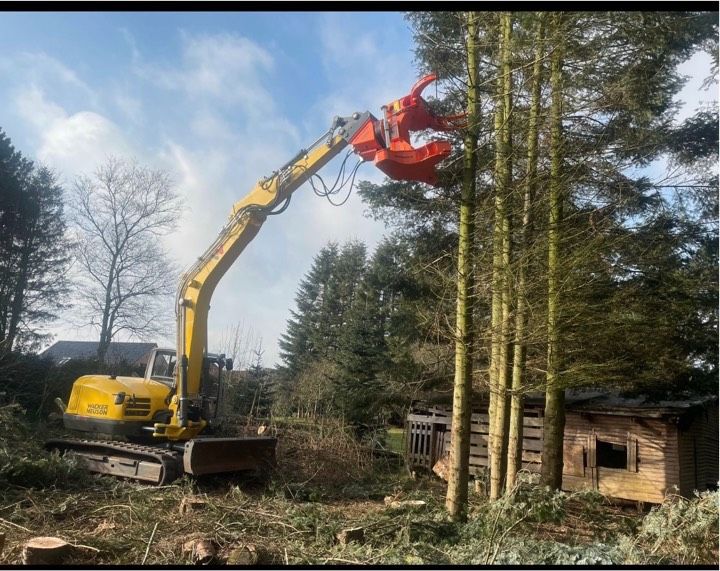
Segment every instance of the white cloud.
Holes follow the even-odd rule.
[[[51,83],[58,82],[79,88],[87,93],[93,93],[92,89],[78,76],[76,72],[52,56],[41,51],[39,52],[23,52],[12,55],[7,55],[0,57],[0,70],[14,73],[17,79],[22,78],[25,82],[38,83],[46,82]]]
[[[15,96],[15,106],[19,115],[35,128],[39,140],[35,154],[37,159],[61,172],[66,180],[74,178],[77,174],[91,172],[110,155],[132,155],[132,149],[122,132],[112,121],[95,112],[85,111],[69,114],[58,104],[47,99],[44,93],[39,87],[33,85],[25,89],[20,89]]]
[[[19,114],[34,127],[38,130],[44,129],[67,117],[65,110],[60,106],[53,102],[47,100],[42,90],[36,85],[31,85],[26,88],[18,91],[15,96],[15,105]]]
[[[211,97],[223,102],[242,105],[244,112],[254,115],[261,115],[271,110],[271,97],[262,83],[263,74],[273,68],[273,58],[269,52],[248,38],[232,34],[205,35],[195,36],[182,33],[182,64],[178,67],[167,67],[149,63],[135,63],[135,70],[138,75],[164,88],[183,91],[196,98]],[[135,57],[139,58],[137,48],[133,48]]]
[[[276,65],[269,50],[236,34],[198,35],[182,34],[179,56],[168,65],[144,57],[130,32],[125,31],[136,74],[97,91],[102,102],[122,112],[132,125],[132,130],[123,129],[93,104],[94,92],[69,68],[36,57],[33,64],[50,71],[51,80],[43,78],[40,70],[17,76],[12,88],[12,108],[31,130],[36,141],[32,155],[56,168],[69,183],[77,173],[91,171],[110,154],[140,157],[143,163],[169,170],[187,206],[175,232],[164,240],[172,256],[185,267],[201,254],[225,222],[232,204],[246,195],[258,179],[277,169],[327,127],[332,116],[377,106],[405,93],[415,78],[401,56],[394,56],[396,67],[373,71],[378,55],[374,34],[368,33],[335,47],[346,51],[351,60],[345,65],[340,55],[330,57],[323,63],[325,72],[333,78],[327,97],[309,103],[308,112],[287,119],[278,110],[274,97],[293,97],[293,93],[274,94],[269,81]],[[270,219],[220,283],[213,298],[209,324],[210,346],[216,350],[228,325],[244,320],[264,339],[266,366],[278,361],[277,339],[284,331],[299,280],[309,268],[314,255],[328,240],[362,239],[372,248],[382,235],[382,225],[362,217],[363,205],[355,195],[342,207],[331,206],[307,185],[297,191],[287,212]],[[65,323],[54,329],[62,338],[93,338],[93,332]],[[172,99],[172,113],[148,104],[147,98]],[[357,177],[381,181],[382,175],[365,164]],[[53,88],[61,84],[72,87],[75,98],[60,99]],[[338,158],[321,171],[325,179],[334,180],[339,164]],[[173,343],[171,332],[157,342]],[[367,84],[366,77],[375,77],[375,84]],[[338,40],[328,35],[326,43]],[[331,101],[335,109],[325,107]]]
[[[114,102],[128,120],[135,124],[141,123],[143,116],[143,108],[141,100],[124,92],[119,91],[114,94]]]
[[[407,94],[410,88],[417,79],[415,71],[410,63],[410,54],[396,49],[388,49],[396,40],[392,29],[377,28],[369,30],[358,24],[354,28],[353,19],[338,13],[324,13],[320,19],[318,33],[320,37],[323,54],[323,66],[331,83],[331,92],[315,105],[315,110],[327,114],[349,115],[354,111],[371,110],[377,117],[380,106]]]

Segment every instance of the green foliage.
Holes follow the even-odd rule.
[[[418,361],[418,346],[422,333],[417,326],[418,319],[415,305],[421,285],[415,280],[411,248],[399,240],[385,239],[368,261],[363,244],[350,242],[341,247],[331,243],[318,253],[309,272],[301,283],[296,299],[297,307],[280,342],[281,352],[285,365],[281,370],[276,410],[314,416],[323,415],[338,416],[356,424],[366,424],[393,415],[398,419],[402,418],[409,402],[408,385],[417,383],[422,374]]]
[[[34,350],[50,336],[40,329],[56,318],[56,311],[67,306],[65,295],[68,290],[65,275],[69,262],[68,250],[69,244],[65,234],[65,219],[63,211],[63,191],[55,174],[47,168],[33,163],[13,147],[9,138],[0,128],[0,354],[14,350]]]
[[[677,66],[699,50],[709,50],[716,60],[717,17],[713,12],[638,12],[564,12],[565,64],[562,69],[564,159],[562,164],[563,218],[559,317],[564,386],[597,386],[677,393],[679,388],[716,391],[718,298],[717,279],[717,110],[701,109],[679,125],[673,125],[674,99],[685,84]],[[429,294],[414,311],[415,323],[432,325],[422,332],[447,341],[455,313],[448,294],[457,276],[452,251],[457,241],[456,218],[458,207],[457,154],[446,161],[449,183],[438,188],[386,180],[382,185],[362,184],[359,192],[371,213],[408,241],[420,262],[412,278]],[[528,261],[528,322],[527,357],[528,385],[541,387],[546,366],[547,270],[547,209],[549,126],[546,119],[540,122],[540,157],[532,213],[535,224],[527,250],[516,255]],[[418,67],[445,78],[442,101],[432,101],[433,107],[459,113],[465,100],[467,76],[461,13],[413,12],[406,16],[414,32]],[[515,98],[512,111],[513,183],[522,185],[526,169],[530,74],[534,57],[533,31],[538,15],[531,11],[513,15]],[[479,340],[488,338],[492,209],[492,143],[482,147],[478,171],[476,324]],[[480,90],[483,100],[492,101],[497,67],[498,13],[482,12]],[[644,167],[668,154],[672,168],[651,180]],[[521,227],[521,201],[509,201],[514,233]],[[475,354],[475,370],[487,368],[487,348],[481,344]],[[492,108],[481,119],[481,129],[493,142]],[[549,105],[548,73],[546,68],[541,105],[543,118]],[[438,385],[447,391],[450,378],[438,378]],[[544,47],[546,55],[553,52],[552,37]]]
[[[141,562],[154,526],[158,525],[147,563],[174,565],[191,562],[181,545],[190,538],[200,537],[214,541],[220,548],[219,561],[223,561],[231,548],[251,544],[263,555],[262,565],[276,564],[475,565],[530,565],[717,564],[718,492],[704,493],[689,499],[672,497],[646,515],[622,513],[595,492],[555,492],[523,482],[512,495],[493,503],[473,494],[469,521],[465,524],[449,522],[444,507],[443,486],[433,479],[411,479],[405,474],[382,469],[367,456],[358,457],[359,447],[349,435],[331,430],[321,436],[317,426],[286,426],[280,440],[279,465],[271,488],[260,491],[244,478],[182,478],[165,487],[144,486],[106,477],[89,477],[70,461],[43,452],[40,447],[41,431],[28,422],[19,406],[0,406],[0,500],[5,509],[2,518],[14,525],[0,556],[0,564],[18,564],[22,543],[34,535],[54,535],[100,551],[88,551],[70,563],[122,564]],[[177,507],[187,496],[202,499],[206,507],[192,513],[192,519],[178,525]],[[335,540],[338,531],[351,527],[362,527],[364,539],[344,545]],[[636,526],[619,525],[630,518]],[[387,496],[400,507],[382,501]],[[417,505],[406,500],[425,502]]]
[[[0,391],[0,404],[9,403],[17,403],[36,419],[44,418],[51,412],[60,412],[53,401],[57,396],[67,403],[74,381],[81,376],[88,374],[103,374],[132,375],[138,373],[132,365],[125,363],[103,364],[94,359],[73,359],[61,365],[56,365],[49,359],[30,354],[22,354],[13,352],[0,356],[0,371],[4,381]]]
[[[18,405],[0,406],[0,432],[3,436],[0,440],[0,487],[11,485],[21,486],[25,488],[46,488],[52,486],[78,487],[83,485],[87,477],[86,472],[78,465],[77,461],[71,458],[60,457],[57,453],[49,454],[42,449],[42,443],[38,441],[34,429],[27,424],[24,410]]]
[[[718,548],[719,501],[720,497],[717,491],[707,491],[700,493],[696,492],[693,498],[688,499],[678,496],[669,496],[663,504],[653,507],[651,511],[643,520],[636,537],[625,537],[622,545],[627,555],[627,563],[644,564],[706,564],[717,560]]]
[[[567,493],[523,482],[514,489],[513,494],[508,494],[493,502],[484,502],[471,511],[467,524],[462,529],[461,536],[465,541],[475,542],[479,540],[486,541],[490,544],[502,537],[507,530],[514,528],[523,522],[547,523],[546,522],[558,523],[563,520],[565,513],[565,504],[567,500]]]
[[[277,379],[277,374],[275,370],[264,367],[262,363],[262,350],[255,350],[253,361],[247,371],[233,371],[228,374],[229,380],[224,390],[224,400],[225,414],[239,416],[270,417],[273,404],[273,393]]]

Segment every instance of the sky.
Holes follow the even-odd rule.
[[[413,61],[411,31],[399,12],[179,13],[4,13],[0,19],[0,126],[24,155],[54,168],[66,188],[78,175],[89,174],[110,155],[131,157],[148,166],[168,170],[186,206],[175,231],[164,239],[169,253],[183,268],[191,264],[209,245],[226,220],[232,204],[249,192],[257,180],[271,173],[328,129],[333,116],[368,110],[379,116],[381,105],[407,93],[418,76]],[[295,192],[290,207],[283,215],[271,217],[219,284],[213,297],[208,328],[210,351],[221,351],[229,328],[238,323],[262,340],[264,365],[279,363],[277,340],[284,331],[300,280],[310,267],[314,255],[329,241],[363,240],[371,252],[386,228],[364,215],[365,208],[356,194],[342,207],[332,206],[306,185]],[[700,91],[700,84],[709,72],[709,57],[701,53],[680,67],[691,79],[677,98],[686,103],[677,119],[691,115],[699,102],[717,99],[716,92]],[[51,330],[58,339],[97,340],[96,331],[72,325],[72,316],[63,317]],[[357,179],[379,182],[384,178],[370,163],[361,166]],[[340,158],[320,172],[333,181]],[[154,340],[165,347],[173,344],[173,330]]]

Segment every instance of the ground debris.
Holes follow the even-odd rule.
[[[184,497],[181,502],[179,508],[180,514],[184,515],[193,512],[195,512],[206,509],[207,505],[207,500],[197,497]]]
[[[94,530],[87,534],[93,536],[104,534],[116,528],[116,524],[104,518],[97,526]]]
[[[437,461],[433,467],[432,470],[437,476],[443,480],[448,481],[449,465],[449,459],[448,455],[445,455]]]
[[[391,500],[390,502],[386,502],[387,507],[391,509],[399,509],[411,507],[423,507],[428,504],[423,500]]]
[[[226,554],[224,558],[227,565],[240,565],[247,566],[268,563],[270,558],[268,553],[261,547],[251,544],[244,545],[235,545],[226,550]]]

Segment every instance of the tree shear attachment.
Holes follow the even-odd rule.
[[[435,115],[420,94],[431,83],[436,80],[436,74],[429,74],[415,83],[409,94],[382,107],[383,117],[380,121],[371,115],[370,120],[357,131],[349,141],[364,160],[373,161],[378,168],[392,179],[424,182],[431,185],[437,185],[438,181],[436,166],[451,153],[451,142],[441,139],[433,140],[419,147],[413,147],[410,141],[410,132],[428,129],[444,132],[462,129],[466,125],[465,114],[443,117]]]

